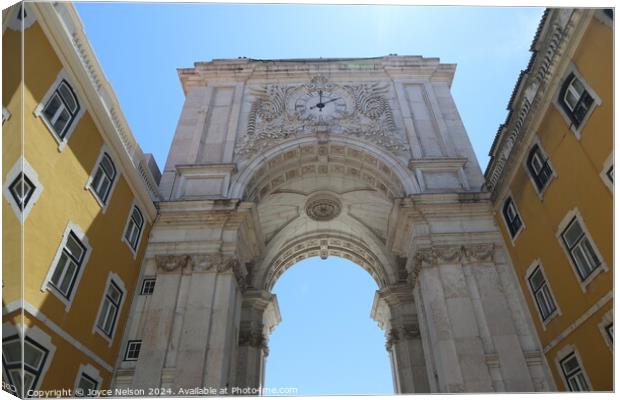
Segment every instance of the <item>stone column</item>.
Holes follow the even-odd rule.
[[[528,336],[527,327],[519,315],[518,299],[514,298],[516,291],[511,288],[510,277],[505,276],[505,268],[497,259],[503,252],[493,243],[460,245],[440,245],[418,250],[410,276],[419,313],[428,332],[424,333],[426,347],[432,350],[432,361],[437,374],[437,384],[440,392],[476,392],[489,391],[530,392],[538,389],[541,374],[534,361],[537,357],[536,347]]]
[[[484,347],[477,321],[477,317],[461,264],[462,246],[443,245],[418,250],[415,259],[410,281],[414,286],[414,295],[419,315],[423,316],[423,323],[426,329],[424,341],[431,353],[436,383],[440,392],[485,392],[494,391],[493,380],[489,371]]]
[[[150,388],[161,387],[161,379],[168,346],[168,339],[171,335],[177,299],[179,295],[179,288],[182,274],[191,271],[192,265],[191,257],[187,255],[169,255],[165,256],[154,256],[157,268],[157,283],[147,312],[149,316],[145,323],[142,339],[142,345],[139,359],[136,365],[133,381],[133,388]]]
[[[268,355],[268,338],[274,328],[281,320],[276,296],[267,291],[254,289],[247,291],[244,295],[241,310],[241,319],[238,343],[236,379],[232,394],[255,394],[251,393],[235,393],[234,390],[243,389],[258,389],[264,385],[264,372],[265,360]]]
[[[418,325],[418,320],[411,287],[406,284],[399,284],[380,289],[376,294],[373,306],[372,316],[386,332],[386,349],[390,354],[395,389],[395,393],[430,393],[430,389],[424,353]]]
[[[192,256],[193,268],[188,290],[176,358],[175,386],[179,388],[208,387],[219,390],[230,386],[231,361],[234,351],[234,332],[236,325],[236,314],[238,314],[240,292],[245,272],[236,257],[219,253]]]

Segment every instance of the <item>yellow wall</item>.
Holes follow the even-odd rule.
[[[613,195],[599,175],[605,162],[613,150],[613,126],[612,59],[613,49],[611,29],[594,17],[572,59],[578,70],[603,103],[595,109],[581,130],[581,139],[577,138],[561,115],[562,111],[554,105],[549,106],[536,133],[545,152],[549,157],[557,177],[551,180],[541,201],[522,161],[516,164],[517,170],[510,183],[510,192],[526,228],[518,235],[513,246],[502,215],[502,208],[505,197],[497,200],[496,215],[518,276],[543,348],[613,288]],[[546,355],[559,390],[567,390],[555,360],[556,352],[569,343],[577,347],[587,373],[595,390],[611,390],[613,386],[612,354],[598,327],[604,312],[611,307],[611,301],[589,318],[577,330],[553,347]],[[596,276],[583,293],[572,266],[556,235],[560,224],[570,210],[578,209],[593,240],[609,270]],[[527,269],[537,257],[541,262],[547,279],[561,313],[543,328],[525,278]],[[557,99],[557,92],[552,95]]]
[[[21,87],[20,83],[21,77],[21,50],[19,33],[8,29],[3,36],[2,57],[3,79],[2,92],[3,106],[9,111],[12,116],[2,125],[2,175],[6,176],[21,154]],[[21,225],[15,215],[8,202],[4,200],[2,206],[3,216],[2,220],[3,244],[2,254],[3,272],[2,278],[3,286],[3,304],[12,302],[20,298],[21,276]]]
[[[119,162],[114,163],[119,176],[108,201],[105,213],[86,184],[100,154],[104,140],[91,115],[85,98],[77,88],[77,82],[65,63],[65,68],[81,106],[87,110],[78,122],[65,147],[61,152],[56,140],[40,118],[32,114],[58,76],[63,64],[47,39],[39,24],[35,23],[25,30],[24,145],[25,158],[35,171],[44,189],[24,223],[24,286],[25,300],[73,338],[113,366],[120,348],[124,328],[139,275],[140,267],[150,228],[147,211],[138,205],[146,219],[136,258],[122,238],[135,196],[124,176]],[[91,251],[78,284],[69,311],[65,311],[65,306],[54,294],[41,289],[69,222],[78,225],[86,235]],[[73,388],[79,365],[86,362],[96,367],[105,378],[103,387],[108,387],[111,375],[71,344],[57,335],[38,319],[26,314],[26,324],[35,324],[51,336],[57,348],[52,363],[40,388]],[[15,89],[15,76],[6,72],[16,70],[9,60],[17,59],[6,54],[19,46],[20,33],[7,29],[3,37],[3,50],[4,54],[3,95],[12,116],[2,129],[10,129],[10,135],[3,135],[3,177],[19,157],[19,137],[21,129],[14,124],[18,121],[20,100]],[[124,300],[111,347],[101,335],[92,332],[106,286],[110,271],[116,273],[122,280],[125,286]],[[19,278],[7,273],[19,269],[19,255],[7,250],[19,244],[19,235],[13,234],[21,225],[5,197],[3,207],[3,257],[5,288],[3,294],[3,304],[9,304],[19,297]]]

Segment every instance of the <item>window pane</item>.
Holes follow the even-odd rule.
[[[107,199],[108,191],[111,182],[110,181],[107,177],[102,177],[99,186],[95,188],[95,190],[100,199],[100,200],[104,201]]]
[[[105,322],[104,329],[104,331],[110,335],[111,335],[113,329],[113,325],[115,321],[116,317],[116,313],[117,309],[114,305],[110,304],[108,317],[107,318]]]
[[[532,289],[535,291],[544,283],[544,278],[539,268],[537,268],[530,276],[530,278],[529,278]]]
[[[572,91],[570,86],[568,90],[567,90],[564,98],[566,103],[572,111],[575,108],[578,102],[578,96]]]
[[[54,285],[59,286],[60,284],[60,280],[63,273],[69,260],[69,258],[64,251],[63,252],[56,267],[52,276],[51,281]]]
[[[143,223],[143,219],[141,214],[138,209],[134,207],[132,215],[132,217],[138,226],[139,227],[141,227]]]
[[[67,237],[66,248],[68,251],[76,260],[81,261],[84,251],[85,250],[82,244],[71,234]]]
[[[132,237],[132,233],[135,227],[135,224],[133,220],[130,220],[125,235],[126,240],[131,244],[132,244],[131,237]]]
[[[564,231],[563,236],[568,246],[572,248],[576,243],[579,238],[583,233],[583,231],[580,226],[577,220],[573,220],[567,229]]]
[[[579,96],[583,93],[585,89],[582,83],[579,79],[575,77],[571,83],[570,86],[572,86],[574,89],[577,95]]]
[[[67,110],[63,109],[60,113],[56,121],[54,122],[53,123],[53,127],[55,131],[61,138],[64,137],[65,132],[64,131],[69,122],[69,121],[71,117]]]
[[[590,243],[588,239],[584,236],[580,244],[581,244],[584,249],[585,255],[586,255],[590,265],[591,265],[593,269],[597,267],[600,263],[600,262]]]
[[[115,174],[115,170],[113,165],[111,161],[107,155],[104,155],[101,161],[101,166],[107,175],[110,179],[113,179]]]
[[[58,288],[67,298],[70,294],[69,289],[73,281],[77,267],[73,261],[68,261],[66,268],[66,272],[60,285]]]
[[[43,114],[46,118],[50,122],[54,116],[61,105],[61,101],[59,97],[55,94],[50,100],[44,109]]]
[[[24,382],[24,384],[26,395],[28,390],[33,389],[35,378],[36,380],[36,375],[33,374],[27,371],[25,371]]]
[[[40,349],[36,347],[27,341],[24,341],[24,363],[29,366],[37,370],[40,369],[45,353]]]
[[[109,309],[111,305],[110,301],[106,298],[104,301],[99,319],[98,324],[98,326],[102,329],[107,332],[105,329],[106,322],[107,316],[108,318]]]
[[[14,340],[3,344],[2,349],[3,347],[3,355],[7,363],[18,362],[18,364],[21,360],[21,345],[19,340]]]
[[[114,303],[118,304],[120,300],[121,294],[119,290],[112,284],[111,283],[108,289],[108,294],[114,302]]]
[[[562,363],[562,367],[566,375],[569,375],[576,370],[580,369],[580,367],[577,359],[573,352],[570,356],[565,359]]]
[[[77,102],[66,83],[63,82],[59,87],[59,91],[61,96],[71,113],[75,113],[77,109]]]
[[[14,385],[15,385],[16,391],[17,394],[21,394],[21,368],[17,369],[10,369],[9,374]]]
[[[584,279],[588,276],[592,269],[581,247],[579,246],[574,248],[572,252],[575,262],[582,279]]]

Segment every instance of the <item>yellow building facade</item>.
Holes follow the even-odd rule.
[[[21,3],[3,11],[3,154],[2,163],[3,185],[3,389],[28,396],[54,391],[64,397],[109,387],[116,362],[122,349],[123,332],[133,295],[140,292],[141,266],[150,228],[155,218],[156,180],[149,171],[148,162],[132,135],[115,96],[100,67],[84,34],[80,20],[72,5],[65,3]],[[24,371],[21,375],[21,340],[24,344]]]
[[[613,58],[613,15],[610,10],[592,9],[550,9],[545,12],[532,46],[532,59],[518,81],[508,107],[509,115],[499,130],[490,153],[491,159],[485,174],[487,185],[492,194],[497,223],[503,235],[549,367],[559,391],[613,391]]]

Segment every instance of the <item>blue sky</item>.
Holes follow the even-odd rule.
[[[75,5],[83,20],[87,35],[117,95],[134,134],[145,152],[154,153],[159,166],[163,168],[184,99],[175,68],[192,66],[194,62],[243,56],[262,59],[332,57],[371,57],[391,54],[439,57],[444,62],[458,64],[452,90],[458,108],[483,171],[488,161],[488,152],[499,124],[505,119],[507,103],[519,73],[530,58],[529,47],[544,9],[526,7],[516,8],[388,6],[184,4],[113,3],[80,3]],[[273,292],[278,295],[283,321],[273,334],[270,343],[271,352],[267,365],[266,385],[272,387],[297,387],[300,394],[369,394],[392,393],[392,379],[383,334],[369,316],[376,285],[365,271],[350,262],[332,257],[327,260],[310,259],[297,264],[279,280]]]

